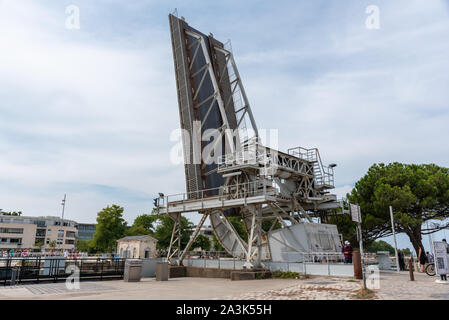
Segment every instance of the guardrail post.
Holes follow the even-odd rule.
[[[39,283],[40,272],[41,258],[42,257],[36,257],[37,267],[37,283]]]
[[[413,265],[412,258],[409,261],[409,269],[410,281],[414,281]]]
[[[102,259],[101,268],[100,280],[102,281],[103,277],[103,271],[105,259]]]
[[[304,253],[303,255],[303,261],[304,271],[304,275],[308,274],[307,273],[306,268],[306,258],[304,257]]]

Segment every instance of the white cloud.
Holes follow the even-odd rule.
[[[142,194],[150,197],[160,191],[167,194],[185,191],[183,166],[169,164],[170,132],[179,126],[177,98],[167,18],[156,20],[146,18],[168,13],[165,2],[142,3],[134,0],[129,5],[116,1],[107,6],[104,2],[80,2],[81,30],[65,29],[65,7],[59,4],[45,5],[30,1],[2,1],[0,5],[1,52],[0,75],[0,208],[34,214],[59,211],[59,198],[70,188],[68,214],[79,216],[79,220],[93,221],[98,210],[114,201],[125,204],[129,221],[138,213],[149,210],[153,203],[141,200]],[[283,4],[266,4],[250,12],[251,19],[242,19],[242,12],[252,4],[235,2],[235,8],[221,2],[201,9],[183,4],[180,11],[191,25],[207,33],[211,31],[222,41],[232,38],[234,52],[259,128],[278,128],[281,150],[298,145],[319,148],[325,163],[336,162],[336,194],[343,197],[374,162],[434,162],[449,167],[449,150],[444,147],[447,139],[449,66],[447,37],[449,33],[448,10],[443,1],[432,1],[430,6],[418,1],[380,2],[381,29],[376,31],[364,28],[365,7],[356,1],[324,7],[319,3],[293,1]],[[203,14],[212,8],[226,12],[218,19],[211,19]],[[96,185],[112,187],[106,195],[102,188],[88,187]]]

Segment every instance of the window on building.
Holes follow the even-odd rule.
[[[71,245],[75,243],[75,241],[71,239],[66,239],[65,242],[65,244],[67,244]]]
[[[50,243],[50,239],[48,237],[46,240],[46,244],[49,244]]]
[[[22,238],[10,238],[10,243],[14,243],[21,244],[22,240]]]
[[[135,258],[136,256],[136,248],[134,248],[133,251],[133,256],[131,257]]]
[[[0,233],[2,233],[23,234],[23,228],[0,228]]]
[[[75,234],[76,236],[75,232],[71,231],[67,231],[66,233],[66,237],[73,238],[75,238]]]
[[[64,230],[58,230],[58,238],[63,238],[64,236]]]
[[[145,258],[148,259],[149,258],[149,254],[150,252],[149,248],[146,248],[145,251]]]
[[[49,235],[51,235],[51,231],[53,230],[49,229],[47,231],[48,236]]]
[[[45,237],[46,233],[46,229],[36,229],[36,236],[39,237]]]
[[[45,221],[39,220],[40,221],[36,221],[37,226],[40,227],[45,227],[46,226]]]
[[[57,239],[57,245],[62,245],[63,243],[63,239]]]

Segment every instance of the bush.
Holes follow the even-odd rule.
[[[294,278],[294,279],[298,278],[298,279],[300,278],[300,274],[298,272],[286,271],[287,272],[277,270],[277,271],[272,272],[272,277],[275,278]]]

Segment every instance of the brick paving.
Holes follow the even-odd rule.
[[[63,294],[75,292],[75,291],[70,289],[66,285],[64,281],[59,283],[49,283],[31,284],[11,286],[0,286],[0,295],[7,295],[12,293],[14,295],[15,292],[23,292],[26,290],[31,293],[35,295],[43,295],[48,294],[52,295],[57,294]],[[108,286],[95,282],[81,282],[79,289],[75,289],[77,293],[89,292],[94,292],[106,290],[114,290],[114,287]]]
[[[119,280],[103,281],[92,281],[80,282],[80,290],[69,290],[64,283],[47,283],[20,285],[12,287],[0,285],[0,299],[156,299],[179,299],[183,300],[196,299],[235,299],[252,300],[256,299],[265,300],[341,300],[356,299],[355,293],[361,288],[361,281],[348,278],[314,276],[304,280],[294,279],[275,279],[232,281],[228,279],[194,278],[175,278],[165,282],[157,281],[153,278],[145,278],[140,282],[130,283]],[[373,299],[392,300],[413,300],[417,299],[444,300],[449,300],[449,285],[434,283],[439,277],[430,277],[425,274],[415,273],[415,281],[410,281],[408,272],[389,272],[381,271],[380,276],[380,288],[375,290]]]

